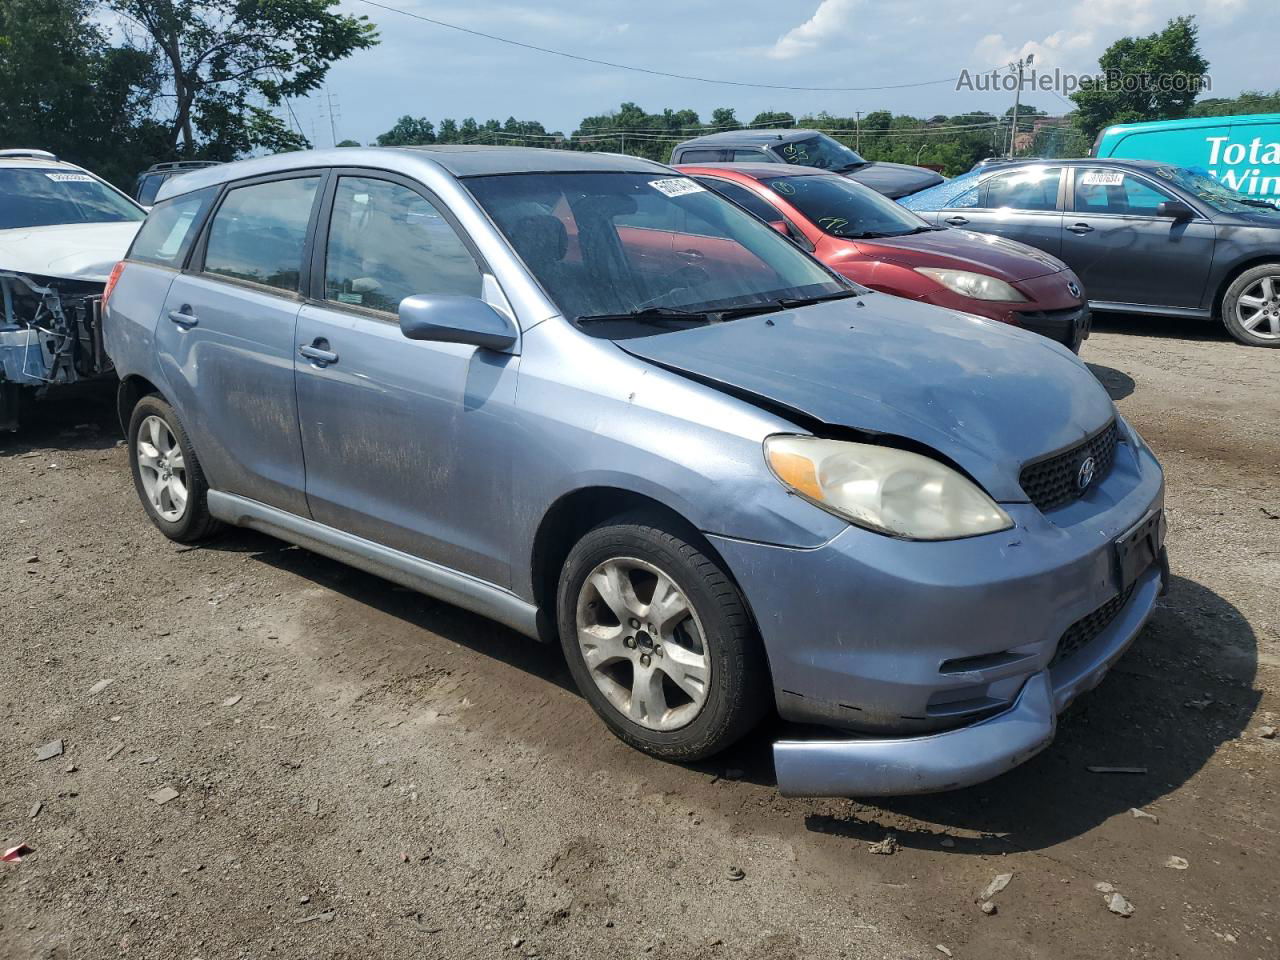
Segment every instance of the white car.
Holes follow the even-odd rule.
[[[102,346],[100,305],[103,291],[114,265],[123,259],[147,211],[114,187],[84,169],[44,151],[29,149],[0,149],[0,431],[17,429],[19,407],[25,396],[39,396],[52,386],[91,378],[112,369]]]

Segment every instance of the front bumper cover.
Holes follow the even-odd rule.
[[[937,792],[974,785],[999,775],[1030,759],[1050,744],[1055,736],[1057,714],[1083,693],[1095,687],[1144,626],[1169,577],[1166,555],[1138,580],[1132,597],[1115,620],[1076,657],[1060,670],[1043,669],[1028,678],[1012,706],[1000,714],[959,729],[917,737],[808,741],[780,741],[774,745],[775,771],[780,792],[787,796],[828,797],[896,796]]]

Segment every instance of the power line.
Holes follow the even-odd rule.
[[[857,87],[820,87],[756,83],[710,78],[666,72],[638,66],[612,62],[527,43],[453,24],[410,11],[386,5],[374,0],[359,0],[367,5],[460,32],[513,46],[587,63],[672,79],[749,88],[810,92],[861,92],[920,87],[956,82],[956,76],[935,80]]]

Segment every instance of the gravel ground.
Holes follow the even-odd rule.
[[[489,622],[256,534],[235,531],[198,550],[171,545],[145,519],[131,486],[108,392],[91,389],[49,404],[24,432],[0,438],[0,566],[9,588],[0,623],[0,844],[36,849],[23,863],[0,864],[0,958],[477,957],[912,958],[1279,957],[1280,741],[1258,733],[1280,719],[1280,352],[1242,348],[1191,324],[1123,318],[1101,322],[1083,354],[1162,459],[1167,470],[1173,586],[1148,628],[1105,682],[1068,712],[1051,749],[993,783],[947,795],[869,803],[780,799],[772,783],[768,728],[713,764],[685,768],[644,758],[611,738],[572,688],[559,655]],[[1110,912],[1096,883],[1109,883],[1134,907],[1129,919]],[[1013,874],[987,915],[975,898],[998,874]],[[1088,765],[1142,767],[1145,774],[1092,774]],[[869,849],[891,832],[899,849],[886,857]],[[38,762],[36,748],[57,739],[63,754]]]

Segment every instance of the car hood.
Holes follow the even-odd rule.
[[[999,502],[1026,502],[1017,477],[1025,461],[1074,445],[1103,427],[1116,413],[1107,393],[1086,367],[1067,350],[1043,337],[977,317],[873,292],[859,301],[841,300],[795,310],[618,342],[620,348],[635,356],[795,416],[875,434],[904,437],[929,447],[961,466]]]
[[[124,257],[142,222],[86,223],[0,230],[0,270],[46,277],[101,282],[105,283],[114,265]]]
[[[1051,255],[1020,242],[993,235],[964,230],[940,229],[897,238],[884,238],[854,241],[860,252],[877,259],[891,259],[910,267],[924,266],[975,271],[1013,282],[1031,279],[1059,272],[1066,266]]]
[[[895,199],[909,195],[942,183],[946,179],[941,175],[927,168],[895,163],[871,161],[844,174],[849,178],[865,185],[888,197]]]

